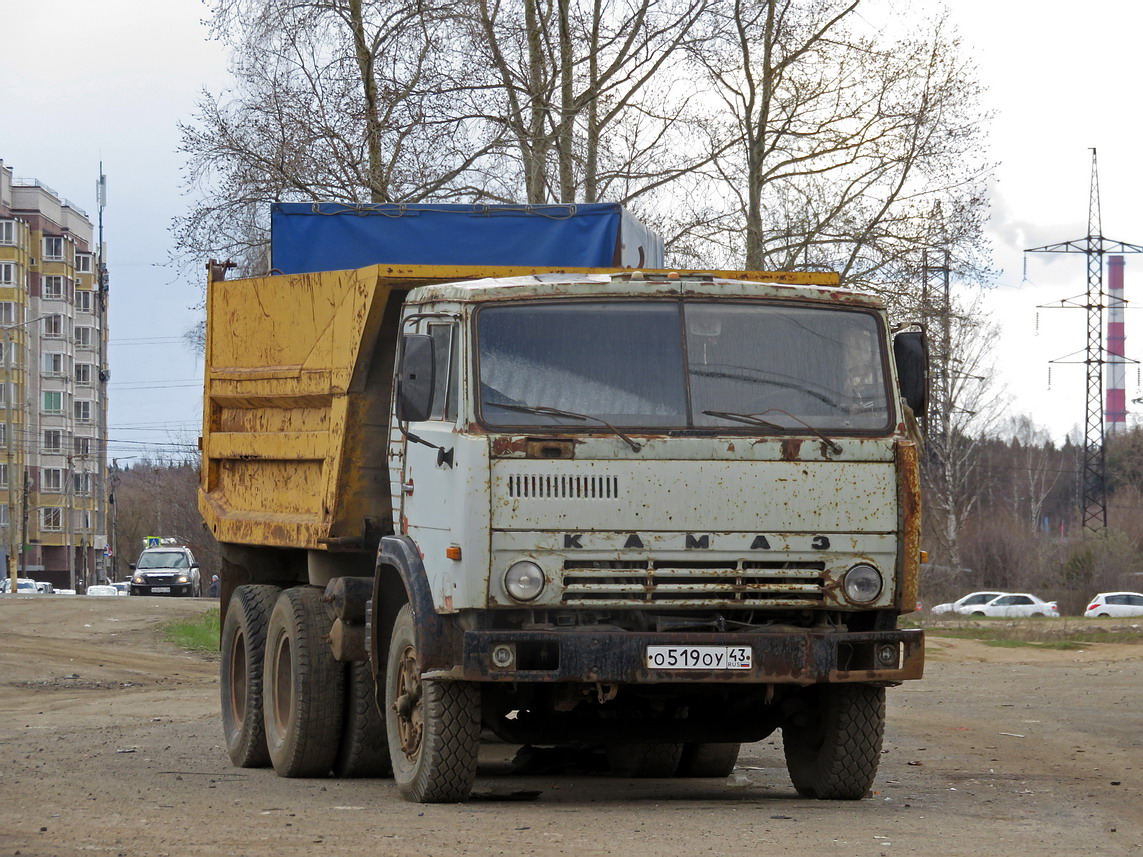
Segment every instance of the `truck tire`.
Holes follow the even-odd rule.
[[[881,751],[885,717],[885,688],[862,684],[823,686],[816,690],[817,708],[809,712],[815,721],[806,725],[787,723],[782,726],[783,744],[788,772],[798,793],[804,797],[828,800],[855,800],[863,798],[871,788],[877,771]]]
[[[699,778],[724,778],[729,776],[735,767],[740,749],[740,743],[688,743],[684,745],[676,776],[680,777]]]
[[[608,744],[606,750],[610,771],[617,776],[640,778],[669,778],[675,776],[679,766],[684,746],[680,743],[630,743],[628,744]]]
[[[264,680],[265,705],[263,710],[267,745],[274,771],[281,777],[322,777],[330,774],[339,748],[342,724],[345,666],[334,658],[327,640],[333,622],[321,601],[322,591],[315,587],[301,586],[283,590],[272,611],[266,637]]]
[[[246,585],[237,588],[231,598],[221,636],[220,696],[225,741],[233,766],[246,768],[267,767],[270,763],[263,722],[263,667],[266,633],[273,606],[280,593],[279,587],[267,585]]]
[[[385,690],[385,721],[394,778],[402,797],[412,802],[427,803],[460,802],[468,797],[475,779],[480,736],[480,690],[475,684],[466,682],[422,680],[416,662],[415,633],[411,609],[407,603],[398,614],[393,626],[386,665]]]
[[[377,704],[375,684],[370,665],[367,661],[358,661],[347,664],[345,683],[345,708],[340,747],[333,766],[334,775],[344,778],[390,777],[392,772],[384,720]]]

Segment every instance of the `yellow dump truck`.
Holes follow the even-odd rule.
[[[893,334],[878,298],[839,289],[833,274],[403,265],[225,280],[216,267],[209,282],[201,512],[222,546],[222,721],[234,765],[267,765],[286,777],[393,776],[404,798],[423,802],[462,801],[471,791],[482,730],[516,744],[599,746],[619,776],[727,776],[741,744],[781,730],[790,777],[799,794],[826,799],[860,799],[873,783],[881,751],[885,688],[923,675],[923,632],[897,629],[898,616],[915,609],[920,530],[917,435],[913,415],[924,413],[924,338],[914,329]]]

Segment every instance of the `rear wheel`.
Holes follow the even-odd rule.
[[[340,778],[392,776],[384,719],[377,703],[375,684],[370,665],[367,661],[351,662],[346,668],[345,695],[345,709],[340,748],[333,767],[334,773]]]
[[[411,608],[406,604],[397,615],[392,631],[386,666],[385,691],[385,722],[394,778],[404,799],[424,803],[458,802],[467,798],[475,780],[480,734],[480,690],[473,682],[423,680],[417,665],[416,640]]]
[[[885,714],[884,688],[861,684],[843,685],[819,687],[812,692],[811,705],[782,726],[784,752],[790,777],[798,793],[804,797],[837,800],[855,800],[864,797],[872,786],[877,770],[881,751]]]
[[[275,603],[267,631],[264,678],[265,694],[264,719],[268,751],[276,773],[283,777],[321,777],[330,774],[339,748],[344,700],[344,665],[336,660],[327,641],[332,621],[320,600],[322,591],[314,587],[304,586],[284,590]]]
[[[715,778],[728,777],[734,769],[740,750],[740,743],[688,743],[683,746],[682,754],[677,773],[678,777],[705,778]]]
[[[263,667],[266,633],[273,606],[280,593],[279,587],[266,585],[247,585],[236,588],[229,604],[221,636],[220,690],[223,727],[227,749],[233,764],[238,767],[265,767],[270,763],[263,723]]]
[[[683,752],[683,745],[679,743],[632,743],[628,744],[611,744],[606,747],[608,761],[611,772],[617,776],[641,778],[668,778],[676,775]]]

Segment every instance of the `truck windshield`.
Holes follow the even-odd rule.
[[[553,413],[553,409],[590,416],[618,426],[654,429],[716,428],[757,433],[874,432],[887,430],[890,420],[880,327],[876,315],[862,310],[767,303],[687,300],[657,303],[609,301],[508,304],[485,307],[477,314],[480,419],[489,426],[590,428],[590,423]],[[523,405],[548,410],[528,412]]]

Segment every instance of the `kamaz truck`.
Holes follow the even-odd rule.
[[[384,211],[301,210],[275,225],[275,275],[226,281],[224,265],[210,266],[200,511],[222,546],[221,718],[234,765],[271,766],[283,777],[392,776],[405,799],[423,802],[463,801],[472,790],[482,735],[521,745],[599,748],[622,776],[726,777],[742,744],[780,732],[792,785],[804,797],[862,799],[873,783],[881,753],[886,689],[923,675],[923,632],[897,626],[914,609],[920,563],[919,420],[925,412],[924,332],[891,324],[880,298],[839,288],[836,274],[664,269],[654,239],[613,206],[499,210],[427,207]],[[335,217],[350,217],[353,255],[372,240],[360,229],[399,230],[404,217],[418,218],[405,256],[398,237],[348,270],[304,270],[338,263]]]

